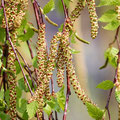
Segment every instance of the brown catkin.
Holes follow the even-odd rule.
[[[116,11],[118,15],[117,14],[117,19],[120,20],[120,6],[116,6]]]
[[[85,6],[83,0],[79,0],[77,3],[77,4],[74,10],[71,12],[70,17],[71,21],[73,22],[80,16],[81,12],[84,8]]]
[[[57,61],[56,65],[57,69],[57,81],[58,87],[62,87],[63,86],[64,78],[65,64],[65,62],[63,52],[62,44],[60,43],[59,45],[57,57]]]
[[[95,0],[86,0],[89,13],[90,17],[91,27],[91,36],[94,40],[95,39],[98,33],[98,27],[99,29],[98,22],[98,17],[96,13]]]

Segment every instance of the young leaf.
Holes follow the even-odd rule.
[[[104,28],[106,30],[112,30],[112,31],[116,29],[117,29],[120,24],[120,22],[118,20],[114,20],[112,21],[102,28]]]
[[[0,119],[3,120],[11,120],[9,115],[6,114],[2,112],[0,112]]]
[[[21,98],[17,100],[17,106],[16,107],[19,112],[23,114],[26,110],[27,104],[27,100],[23,99],[21,99]]]
[[[38,68],[37,61],[37,56],[36,56],[32,59],[32,63],[33,67]]]
[[[5,102],[6,100],[8,107],[10,103],[9,100],[10,96],[9,95],[9,91],[8,88],[5,92]]]
[[[22,118],[24,119],[22,120],[28,120],[29,117],[27,112],[26,110],[23,114]]]
[[[112,81],[108,80],[107,80],[105,81],[104,81],[99,84],[98,84],[96,88],[100,88],[101,89],[106,90],[110,89],[114,87],[114,83]]]
[[[63,25],[62,23],[58,29],[59,32],[62,32],[63,30],[64,23]]]
[[[50,115],[52,111],[51,107],[47,104],[43,109],[45,113],[49,116]]]
[[[102,110],[98,107],[92,104],[87,102],[86,104],[89,115],[96,120],[101,120],[104,114],[104,111]]]
[[[120,91],[115,90],[115,97],[118,103],[120,103]]]
[[[36,101],[35,101],[31,102],[31,103],[27,105],[27,112],[30,119],[35,116],[36,111],[38,108],[38,102]]]
[[[4,100],[2,99],[0,99],[0,111],[4,111],[6,106],[6,104]]]
[[[117,14],[116,11],[112,10],[109,10],[103,14],[99,19],[100,22],[110,22],[116,19],[117,18]]]
[[[0,99],[3,99],[4,97],[4,89],[1,89],[0,94]]]
[[[19,34],[18,39],[23,41],[23,42],[28,40],[33,37],[34,33],[34,32],[30,27],[27,23],[27,25],[25,27],[24,31],[26,32],[22,35],[20,35]]]
[[[76,43],[75,37],[76,38],[74,31],[73,33],[72,31],[71,36],[71,43],[74,43],[72,44]]]
[[[18,80],[18,87],[22,90],[26,91],[26,86],[25,85],[24,78],[20,78],[22,79]]]
[[[65,99],[64,90],[65,86],[63,84],[63,86],[60,90],[60,91],[56,93],[57,97],[57,101],[62,110],[64,111],[65,103]]]
[[[52,96],[50,101],[47,101],[47,103],[52,109],[53,110],[55,111],[60,112],[61,109],[57,101],[58,100],[53,97]]]
[[[119,50],[113,47],[109,48],[105,51],[104,55],[106,60],[108,57],[108,61],[113,67],[117,67],[117,63],[118,55],[117,57],[118,51]]]
[[[44,14],[46,14],[53,10],[54,10],[55,6],[54,0],[49,0],[49,2],[44,6],[43,10]]]

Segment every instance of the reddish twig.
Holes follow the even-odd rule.
[[[26,61],[18,50],[16,48],[16,50],[22,59],[25,64],[25,69],[27,67],[28,70],[27,71],[32,81],[32,84],[35,90],[35,87],[34,80],[33,80],[31,71]]]
[[[58,120],[57,110],[56,112],[55,110],[55,120]]]
[[[5,8],[4,4],[4,0],[1,0],[2,5],[5,19],[6,27],[6,40],[8,40],[14,52],[16,58],[18,62],[20,67],[25,80],[28,86],[29,90],[31,94],[32,96],[33,94],[33,93],[28,81],[26,77],[21,64],[18,57],[15,49],[10,37],[8,25],[7,20]]]
[[[115,71],[115,76],[113,82],[116,83],[117,77],[118,64],[120,60],[120,44],[118,36],[120,27],[120,25],[117,29],[115,36],[115,40],[113,41],[116,41],[118,46],[119,50],[118,56],[117,67]],[[109,95],[107,101],[105,108],[107,110],[109,118],[109,120],[111,120],[110,110],[109,109],[109,105],[112,93],[113,89],[114,88],[110,89]],[[110,43],[109,45],[111,45]]]
[[[64,109],[63,120],[66,120],[67,108],[68,108],[69,96],[71,94],[70,87],[70,80],[68,76],[68,73],[66,71],[67,81],[67,88],[66,99],[65,108]]]

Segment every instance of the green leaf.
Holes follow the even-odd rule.
[[[61,109],[57,101],[58,100],[53,97],[51,97],[51,100],[46,102],[52,109],[53,110],[59,112],[60,112]]]
[[[71,38],[71,43],[74,43],[72,44],[76,43],[75,37],[76,38],[74,31],[73,33],[72,31]]]
[[[3,12],[3,8],[1,9],[0,10],[0,24],[2,24],[3,16],[4,16]]]
[[[65,103],[65,97],[64,90],[65,86],[63,84],[63,86],[60,90],[60,91],[56,93],[57,99],[57,101],[62,110],[64,111]]]
[[[36,101],[35,101],[31,102],[31,103],[27,105],[27,112],[30,119],[35,116],[35,114],[38,108],[38,102]]]
[[[59,32],[62,32],[63,30],[64,23],[63,25],[62,23],[58,29]]]
[[[29,117],[27,112],[26,110],[23,114],[22,118],[25,120],[28,120]]]
[[[2,112],[0,112],[0,116],[1,120],[11,120],[9,115],[6,114]]]
[[[6,90],[5,93],[5,102],[6,100],[8,107],[10,103],[9,101],[10,97],[9,94],[9,90]]]
[[[117,18],[117,14],[115,10],[109,10],[103,14],[99,19],[100,22],[110,22],[116,19]]]
[[[112,21],[102,28],[104,28],[106,30],[112,30],[112,31],[117,29],[120,24],[120,22],[118,20],[114,20]]]
[[[74,49],[71,49],[71,53],[73,54],[77,54],[81,52]]]
[[[4,100],[2,99],[0,99],[0,111],[4,111],[6,107],[6,104]]]
[[[3,99],[4,97],[4,89],[1,89],[0,94],[0,99]]]
[[[100,2],[98,6],[98,7],[111,5],[120,5],[120,1],[118,0],[100,0]]]
[[[26,18],[25,21],[22,22],[21,27],[17,30],[18,34],[18,39],[23,41],[23,42],[28,40],[33,37],[34,33],[33,29],[29,26],[31,25],[27,23]]]
[[[104,81],[99,84],[98,84],[96,88],[100,88],[101,89],[106,90],[110,89],[114,87],[114,83],[112,81],[108,80],[107,80],[105,81]]]
[[[16,74],[19,74],[21,71],[21,69],[17,60],[15,62],[16,70]]]
[[[111,47],[107,49],[104,54],[106,60],[108,57],[108,59],[109,65],[110,63],[113,67],[117,67],[117,63],[118,55],[117,55],[119,51],[117,51],[119,50],[113,47]]]
[[[16,107],[19,112],[23,114],[26,110],[27,106],[27,100],[23,99],[21,99],[21,98],[17,100],[17,106]]]
[[[4,29],[0,27],[0,43],[4,43],[4,42],[6,39],[6,34],[5,29]]]
[[[96,120],[101,120],[104,114],[104,111],[102,110],[98,107],[92,104],[87,102],[86,104],[89,115]]]
[[[24,80],[24,78],[20,78],[22,79],[18,80],[18,85],[20,89],[26,91],[26,86]]]
[[[43,109],[45,113],[49,116],[50,115],[52,111],[51,107],[47,104]]]
[[[43,9],[45,15],[46,14],[50,12],[50,11],[54,10],[55,6],[54,0],[49,0],[49,2],[45,5]]]
[[[22,94],[22,91],[18,86],[16,87],[17,99],[21,98]]]
[[[120,90],[119,92],[116,88],[115,93],[115,97],[118,103],[120,103]]]
[[[37,60],[38,60],[37,56],[35,56],[32,60],[32,64],[34,68],[38,68]]]

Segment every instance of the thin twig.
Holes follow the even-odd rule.
[[[32,81],[32,84],[35,90],[35,87],[34,80],[33,80],[31,71],[26,61],[18,50],[16,48],[16,50],[22,59],[25,64],[26,68],[27,66],[28,71],[27,71]]]
[[[63,0],[61,0],[62,2],[63,7],[64,11],[65,18],[68,18],[68,13],[65,5]]]
[[[26,77],[21,64],[18,57],[15,49],[10,37],[8,25],[7,20],[5,8],[4,4],[4,0],[1,0],[4,14],[6,26],[6,39],[9,41],[14,53],[17,60],[21,69],[22,73],[27,84],[30,92],[31,94],[32,96],[33,94],[33,93],[28,81]]]
[[[66,120],[67,109],[68,107],[69,97],[71,93],[70,88],[70,80],[68,76],[68,73],[66,71],[67,81],[67,87],[66,100],[64,111],[63,118],[63,120]]]
[[[55,110],[55,120],[58,120],[57,110],[56,112]]]
[[[113,81],[115,84],[117,80],[117,76],[118,64],[120,60],[120,45],[118,36],[119,32],[120,25],[117,29],[115,37],[115,41],[117,41],[117,43],[119,50],[118,56],[117,67],[115,71],[115,76]],[[109,93],[109,94],[105,108],[107,110],[109,118],[109,120],[111,120],[111,117],[109,109],[109,105],[112,93],[113,89],[114,88],[112,88]]]

